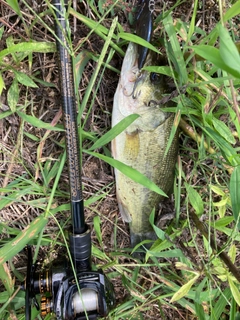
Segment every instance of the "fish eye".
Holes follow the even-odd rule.
[[[160,75],[154,72],[151,72],[150,75],[150,80],[152,83],[157,82],[160,80]]]

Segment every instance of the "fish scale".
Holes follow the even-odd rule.
[[[175,164],[178,151],[178,137],[175,135],[167,155],[164,157],[174,120],[174,114],[164,112],[164,106],[158,105],[157,101],[160,101],[167,89],[166,84],[163,77],[156,77],[151,80],[151,74],[146,71],[139,71],[137,65],[137,45],[130,42],[123,63],[118,86],[114,98],[112,121],[113,126],[130,114],[136,113],[140,116],[125,130],[116,137],[112,143],[112,153],[114,158],[139,171],[152,181],[158,186],[167,194],[171,193],[173,186]],[[149,222],[149,216],[154,208],[158,209],[159,203],[163,200],[162,196],[135,182],[117,170],[115,170],[117,200],[122,217],[125,221],[130,223],[131,241],[132,246],[136,245],[140,242],[146,239],[156,239],[155,234]],[[151,52],[147,58],[144,66],[153,64],[155,60]]]

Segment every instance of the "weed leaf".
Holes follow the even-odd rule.
[[[0,75],[0,96],[2,94],[2,90],[5,89],[5,85],[1,72]]]
[[[225,123],[218,119],[214,117],[212,117],[212,122],[214,127],[223,138],[231,144],[235,144],[235,140],[230,129],[229,129]]]
[[[16,111],[16,107],[19,99],[19,90],[18,83],[17,79],[14,79],[9,89],[7,94],[7,98],[8,104],[12,112],[14,112]]]
[[[81,21],[83,23],[92,30],[96,32],[101,38],[103,34],[106,35],[107,35],[109,30],[105,27],[98,21],[93,20],[89,18],[84,15],[77,12],[71,8],[70,9],[70,14],[71,14]],[[114,37],[116,37],[115,35]]]
[[[196,281],[198,279],[199,275],[196,275],[195,277],[190,280],[179,289],[173,296],[170,301],[170,303],[172,303],[179,300],[183,297],[187,295],[192,286]]]
[[[234,262],[235,264],[237,250],[235,245],[234,244],[232,245],[231,246],[229,250],[228,254],[233,264]]]
[[[104,260],[109,261],[109,259],[107,255],[94,245],[92,247],[92,255],[97,258],[100,259]]]
[[[232,276],[228,276],[228,284],[229,282],[230,289],[235,300],[238,305],[239,307],[240,305],[240,294],[238,289],[234,283],[231,277]]]
[[[185,184],[187,192],[189,199],[190,202],[192,206],[196,212],[197,215],[201,215],[203,213],[204,209],[203,201],[198,193],[191,185]]]
[[[38,87],[31,78],[24,73],[23,72],[15,71],[14,72],[14,73],[19,83],[23,84],[24,85],[29,87],[36,88]]]
[[[238,228],[240,228],[239,216],[240,212],[240,170],[240,165],[238,165],[234,170],[231,176],[230,180],[230,184],[229,188],[230,190],[230,194],[232,206],[233,215],[236,223],[238,222]]]
[[[194,11],[192,15],[192,18],[190,24],[188,33],[187,38],[187,43],[189,42],[195,30],[196,12],[197,14],[198,4],[198,0],[196,1],[194,1]]]
[[[219,229],[223,227],[225,227],[233,221],[235,219],[232,217],[228,216],[226,217],[220,218],[219,220],[215,221],[214,222],[214,227],[219,228]]]
[[[156,226],[155,227],[154,221],[155,223],[155,209],[154,207],[149,217],[149,221],[155,232],[158,238],[162,240],[165,240],[165,232]]]
[[[109,32],[107,37],[105,37],[105,42],[100,55],[98,59],[98,62],[94,71],[92,75],[88,85],[84,96],[81,102],[81,111],[79,114],[80,117],[81,113],[85,108],[93,91],[96,91],[93,89],[96,84],[97,78],[99,74],[101,67],[104,62],[105,56],[112,41],[112,37],[117,24],[117,18],[115,18],[112,23],[111,28],[110,26]]]

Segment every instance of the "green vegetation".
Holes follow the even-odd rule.
[[[178,124],[182,130],[180,137],[180,154],[176,168],[176,180],[174,191],[176,217],[163,227],[154,226],[158,239],[147,253],[145,262],[138,261],[131,257],[128,247],[126,227],[118,216],[111,165],[126,172],[126,166],[113,160],[111,156],[109,142],[133,121],[136,116],[129,117],[115,128],[110,129],[112,99],[126,46],[129,41],[141,41],[125,30],[127,26],[126,17],[133,18],[129,5],[119,1],[89,1],[80,3],[77,11],[69,5],[67,12],[74,36],[69,45],[74,61],[76,94],[78,102],[78,119],[83,150],[82,156],[84,192],[87,220],[93,230],[93,263],[107,274],[115,286],[118,305],[109,315],[109,319],[191,319],[210,320],[239,318],[240,298],[239,254],[240,250],[239,222],[240,204],[240,123],[239,92],[240,82],[239,27],[240,1],[218,2],[218,6],[201,8],[206,1],[194,1],[194,7],[188,9],[187,2],[178,1],[173,8],[156,8],[155,27],[162,30],[154,45],[157,49],[164,46],[169,65],[164,67],[147,67],[151,71],[162,73],[173,79],[179,93],[172,98],[177,106],[169,109],[176,114],[172,137]],[[40,256],[44,267],[50,263],[66,242],[66,232],[69,226],[69,213],[66,158],[60,104],[58,100],[55,44],[53,26],[54,15],[50,2],[46,1],[38,11],[30,6],[27,1],[7,0],[1,3],[0,46],[0,109],[1,150],[0,227],[1,234],[0,247],[0,319],[24,319],[24,293],[18,288],[26,273],[26,258],[23,250],[27,243],[35,246],[34,260]],[[141,175],[128,167],[127,174],[138,182],[143,180]],[[145,181],[148,187],[160,192],[151,181]],[[150,218],[154,225],[154,212]],[[40,317],[35,309],[35,318]]]

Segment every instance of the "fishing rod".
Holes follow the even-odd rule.
[[[68,163],[69,183],[71,202],[72,230],[69,234],[69,248],[74,269],[71,268],[71,263],[64,258],[57,258],[48,269],[37,272],[32,260],[32,249],[28,245],[28,258],[27,275],[26,280],[22,287],[26,292],[25,299],[25,312],[26,320],[31,320],[31,315],[32,303],[40,310],[43,318],[50,313],[55,313],[57,319],[83,320],[88,319],[93,320],[99,317],[105,317],[114,306],[115,302],[114,292],[112,283],[108,279],[101,270],[93,271],[91,267],[91,234],[90,229],[85,221],[84,208],[84,203],[82,193],[82,185],[80,159],[81,153],[78,133],[76,107],[76,100],[74,90],[74,85],[72,59],[69,50],[67,32],[66,8],[67,4],[67,0],[53,0],[53,5],[56,17],[55,23],[55,27],[57,39],[56,42],[59,61],[59,70],[60,86],[65,132],[66,146]],[[39,293],[41,297],[40,305],[36,297]]]

